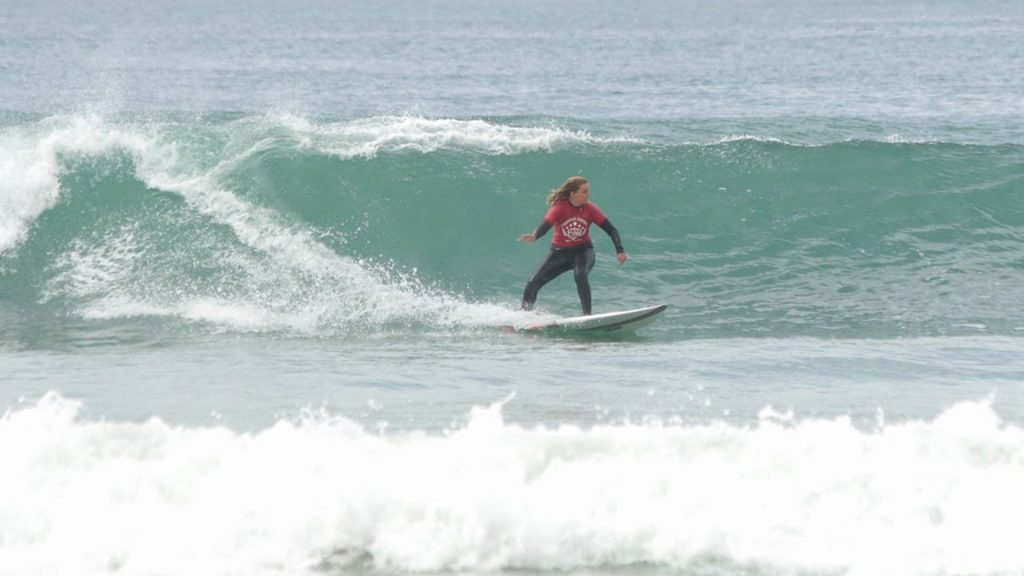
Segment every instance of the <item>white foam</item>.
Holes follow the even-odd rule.
[[[740,135],[730,135],[724,136],[714,141],[713,145],[725,144],[741,142],[771,143],[772,144],[784,144],[788,146],[800,146],[800,145],[775,137],[753,135],[749,134],[744,134]]]
[[[71,294],[80,298],[103,293],[113,284],[129,282],[135,262],[140,258],[142,249],[135,240],[137,229],[134,224],[127,224],[115,233],[108,235],[97,245],[85,242],[80,239],[75,240],[71,249],[57,257],[53,268],[63,271],[44,289],[43,300],[47,301],[62,293]]]
[[[918,136],[910,136],[899,133],[892,133],[881,139],[882,142],[892,144],[937,144],[942,142],[934,137]]]
[[[345,420],[321,415],[296,423],[284,421],[255,434],[240,434],[224,428],[175,428],[155,419],[144,423],[92,422],[77,419],[78,403],[50,395],[36,405],[7,413],[0,422],[0,449],[4,471],[0,478],[0,574],[314,574],[328,566],[335,571],[363,564],[394,571],[564,569],[648,564],[682,570],[717,563],[760,567],[763,571],[861,574],[1009,574],[1024,571],[1019,535],[1024,528],[1024,430],[1002,423],[987,402],[958,403],[931,421],[890,423],[868,432],[855,429],[846,418],[803,421],[769,411],[755,427],[648,425],[527,429],[504,422],[500,404],[475,410],[466,425],[444,434],[409,433],[380,436]]]
[[[275,116],[272,121],[291,128],[301,142],[324,152],[344,158],[359,157],[372,157],[381,152],[409,151],[427,153],[443,150],[468,150],[491,154],[514,154],[537,151],[549,151],[555,148],[577,144],[635,143],[640,141],[626,137],[597,137],[584,130],[575,130],[558,127],[509,126],[481,120],[435,119],[413,116],[385,116],[349,121],[317,124],[296,116]]]

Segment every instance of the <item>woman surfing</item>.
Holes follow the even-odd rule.
[[[548,195],[547,202],[550,208],[535,232],[522,234],[518,240],[525,242],[533,242],[544,235],[551,228],[555,229],[550,250],[539,268],[526,284],[522,300],[522,310],[532,310],[540,288],[553,279],[571,269],[573,273],[582,309],[584,315],[591,315],[591,292],[588,276],[595,263],[594,251],[588,229],[592,223],[602,228],[611,238],[614,244],[619,264],[624,264],[627,259],[619,233],[597,205],[589,201],[590,191],[588,180],[580,176],[572,176]]]

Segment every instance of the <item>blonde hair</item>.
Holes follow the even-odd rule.
[[[569,178],[558,188],[552,190],[547,199],[547,204],[552,205],[561,200],[565,200],[569,198],[570,194],[579,190],[581,186],[588,183],[587,179],[581,176],[574,176]]]

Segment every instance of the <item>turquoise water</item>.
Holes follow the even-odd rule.
[[[790,0],[707,3],[411,3],[8,3],[0,8],[0,567],[2,574],[630,574],[1015,574],[1024,571],[1018,539],[1024,516],[1024,338],[1024,74],[1024,10],[1013,2],[823,3]],[[575,173],[590,178],[593,198],[621,231],[630,260],[620,268],[609,239],[595,227],[597,263],[591,277],[596,313],[665,302],[663,317],[637,334],[602,338],[536,337],[506,329],[579,312],[570,276],[544,287],[534,313],[518,311],[519,296],[547,247],[515,241],[541,221],[547,192]]]

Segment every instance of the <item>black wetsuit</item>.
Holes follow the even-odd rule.
[[[522,301],[522,310],[532,310],[540,288],[553,279],[571,269],[574,273],[574,277],[582,309],[584,315],[591,315],[591,292],[588,276],[594,265],[595,257],[592,242],[577,246],[565,248],[553,246],[545,259],[526,285]],[[619,233],[609,220],[605,219],[599,226],[612,238],[617,253],[624,252]],[[535,232],[535,238],[541,238],[553,225],[544,220]]]

